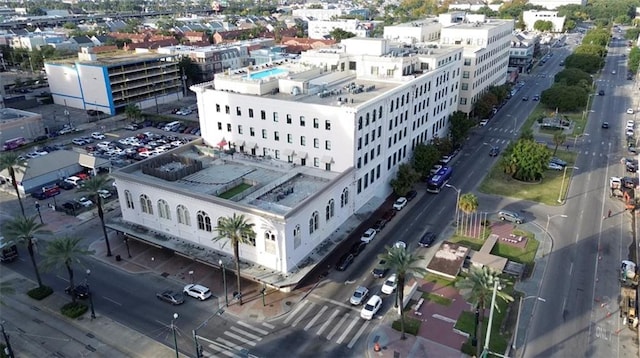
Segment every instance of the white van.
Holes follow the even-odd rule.
[[[165,125],[163,129],[165,131],[173,131],[180,127],[181,123],[180,121],[174,121]]]

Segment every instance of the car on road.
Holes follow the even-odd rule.
[[[372,241],[375,237],[377,233],[375,229],[371,228],[370,228],[366,230],[361,237],[361,241],[368,243]]]
[[[105,135],[99,132],[94,132],[92,133],[91,134],[91,138],[95,139],[96,140],[101,140],[105,139]]]
[[[94,205],[94,203],[89,199],[85,197],[82,197],[77,200],[77,201],[81,206],[86,207],[90,207]]]
[[[210,289],[202,285],[196,284],[189,284],[183,287],[183,293],[191,297],[196,298],[202,301],[206,300],[212,296]]]
[[[355,257],[356,257],[366,248],[367,244],[367,243],[360,241],[356,241],[351,247],[349,253],[350,253]]]
[[[83,146],[90,143],[85,140],[86,139],[79,138],[75,138],[72,140],[72,144],[79,146]]]
[[[634,114],[634,110],[632,108],[628,108],[626,111],[627,114]]]
[[[389,209],[383,214],[382,219],[386,221],[387,222],[391,221],[396,214],[396,210],[393,209]]]
[[[381,289],[381,292],[385,294],[390,294],[394,292],[397,287],[397,278],[396,274],[392,274],[392,275],[388,277],[386,281],[384,283]]]
[[[534,95],[532,98],[533,101],[539,101],[540,97],[539,95]]]
[[[379,260],[379,261],[372,271],[373,276],[377,278],[381,278],[385,276],[389,269],[386,265],[386,261],[384,260]]]
[[[506,210],[500,210],[498,214],[499,219],[503,221],[507,221],[514,222],[518,224],[522,224],[524,221],[523,217],[519,214],[515,212]]]
[[[500,152],[500,148],[497,146],[492,146],[489,152],[489,156],[494,157],[498,156],[499,152]]]
[[[548,169],[553,170],[555,170],[560,171],[564,169],[564,167],[558,164],[551,162],[549,163],[548,164]]]
[[[398,211],[402,210],[407,204],[408,201],[406,197],[400,197],[395,201],[392,208]]]
[[[103,199],[106,199],[112,196],[112,193],[110,191],[103,189],[101,189],[97,191],[99,196]]]
[[[482,127],[487,125],[489,121],[489,119],[483,119],[479,122],[479,126],[481,126]]]
[[[374,294],[367,302],[362,309],[360,314],[361,318],[367,320],[371,320],[379,310],[382,304],[382,300],[380,296]]]
[[[412,201],[417,195],[417,191],[415,190],[410,190],[405,196],[408,201]]]
[[[601,127],[604,129],[608,129],[609,127],[609,123],[605,121],[604,123],[603,121]]]
[[[436,238],[436,237],[435,233],[431,232],[426,232],[420,239],[418,244],[422,247],[429,247],[435,242]]]
[[[369,289],[363,286],[358,286],[355,290],[353,294],[350,299],[350,303],[353,305],[361,305],[369,294]]]
[[[605,91],[603,90],[599,90],[598,93],[599,96],[603,96],[605,95]]]
[[[183,303],[184,303],[184,297],[181,293],[170,290],[166,290],[164,291],[156,294],[156,297],[160,300],[170,303],[173,305],[179,305]]]
[[[444,166],[440,165],[434,165],[430,170],[430,174],[433,175],[434,175]]]
[[[84,284],[74,285],[73,289],[69,286],[65,288],[64,292],[67,294],[71,295],[73,294],[76,298],[83,299],[88,297],[89,295],[89,289],[87,285]]]
[[[529,97],[527,96],[523,96],[522,99],[522,101],[528,101],[529,99]]]
[[[380,232],[386,226],[387,222],[387,220],[383,219],[379,219],[379,221],[378,219],[372,228],[378,232]]]
[[[629,137],[633,137],[635,133],[634,131],[635,130],[631,128],[627,128],[625,131],[626,136]]]
[[[63,135],[74,132],[77,130],[73,127],[65,126],[67,127],[65,127],[58,131],[58,135]]]
[[[73,184],[69,182],[65,181],[61,181],[56,184],[56,185],[61,188],[65,190],[70,190],[75,188],[76,186]]]
[[[345,253],[340,259],[336,265],[336,270],[340,271],[344,271],[353,263],[354,259],[354,255],[350,253]]]
[[[138,124],[132,123],[133,124],[129,124],[124,127],[124,129],[133,131],[138,129],[141,127]]]

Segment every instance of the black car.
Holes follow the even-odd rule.
[[[528,101],[529,100],[528,96],[523,96],[522,99],[522,101]]]
[[[351,254],[355,257],[356,257],[366,248],[367,244],[367,243],[362,241],[358,241],[352,245],[350,251]]]
[[[374,277],[380,278],[385,277],[389,269],[386,266],[386,261],[384,260],[380,260],[373,270],[372,273]]]
[[[350,253],[347,253],[341,257],[336,266],[337,271],[343,271],[347,269],[351,264],[354,260],[354,255]]]
[[[500,148],[497,146],[492,146],[489,152],[489,156],[494,157],[498,156],[499,152],[500,152]]]
[[[599,90],[598,93],[599,96],[603,96],[605,95],[605,91],[603,90]]]
[[[378,219],[380,220],[377,220],[375,224],[374,224],[372,228],[378,232],[379,232],[386,226],[387,220],[383,219]]]
[[[62,206],[64,209],[69,210],[71,211],[80,209],[82,206],[79,202],[75,201],[68,201],[64,203],[63,202]]]
[[[48,136],[44,135],[43,135],[36,137],[34,140],[34,142],[39,142],[46,141],[48,138]]]
[[[97,116],[100,112],[96,110],[91,109],[86,111],[89,116]]]
[[[405,196],[405,198],[409,201],[413,200],[417,195],[417,191],[415,190],[410,190]]]
[[[539,95],[534,95],[532,98],[533,101],[539,101],[540,98]]]
[[[84,284],[79,284],[81,285],[76,285],[73,289],[69,286],[65,288],[65,293],[71,295],[71,294],[75,295],[76,298],[83,299],[88,297],[89,295],[89,290],[88,286]]]
[[[435,242],[436,238],[436,237],[435,233],[431,232],[426,232],[421,238],[419,242],[420,247],[429,247]]]
[[[43,200],[48,198],[47,194],[43,192],[36,191],[36,192],[31,193],[31,196],[36,199],[39,200]]]
[[[601,127],[604,129],[608,129],[609,127],[609,123],[605,121],[604,123],[603,121]]]
[[[65,181],[61,181],[57,183],[58,187],[59,187],[65,190],[71,190],[75,188],[76,187],[72,184]]]
[[[173,305],[179,305],[183,303],[184,303],[184,297],[181,293],[172,291],[170,290],[166,290],[164,291],[156,294],[156,297],[161,300],[172,304]]]

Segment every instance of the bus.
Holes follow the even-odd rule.
[[[20,147],[26,144],[26,141],[24,137],[18,137],[6,141],[4,142],[3,149],[5,151],[12,150]]]
[[[428,181],[427,186],[427,192],[434,193],[439,193],[443,186],[447,183],[451,176],[452,172],[452,168],[444,166],[438,170]]]

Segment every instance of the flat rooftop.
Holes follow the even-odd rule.
[[[147,184],[167,187],[173,191],[182,192],[189,195],[195,194],[205,201],[208,197],[213,201],[222,200],[232,202],[283,216],[329,184],[339,174],[318,169],[294,165],[266,157],[252,156],[240,153],[227,154],[206,145],[200,140],[124,168],[118,172]]]
[[[40,114],[11,108],[0,108],[0,124],[5,123],[13,122],[13,121],[25,118],[30,118],[38,116]]]

